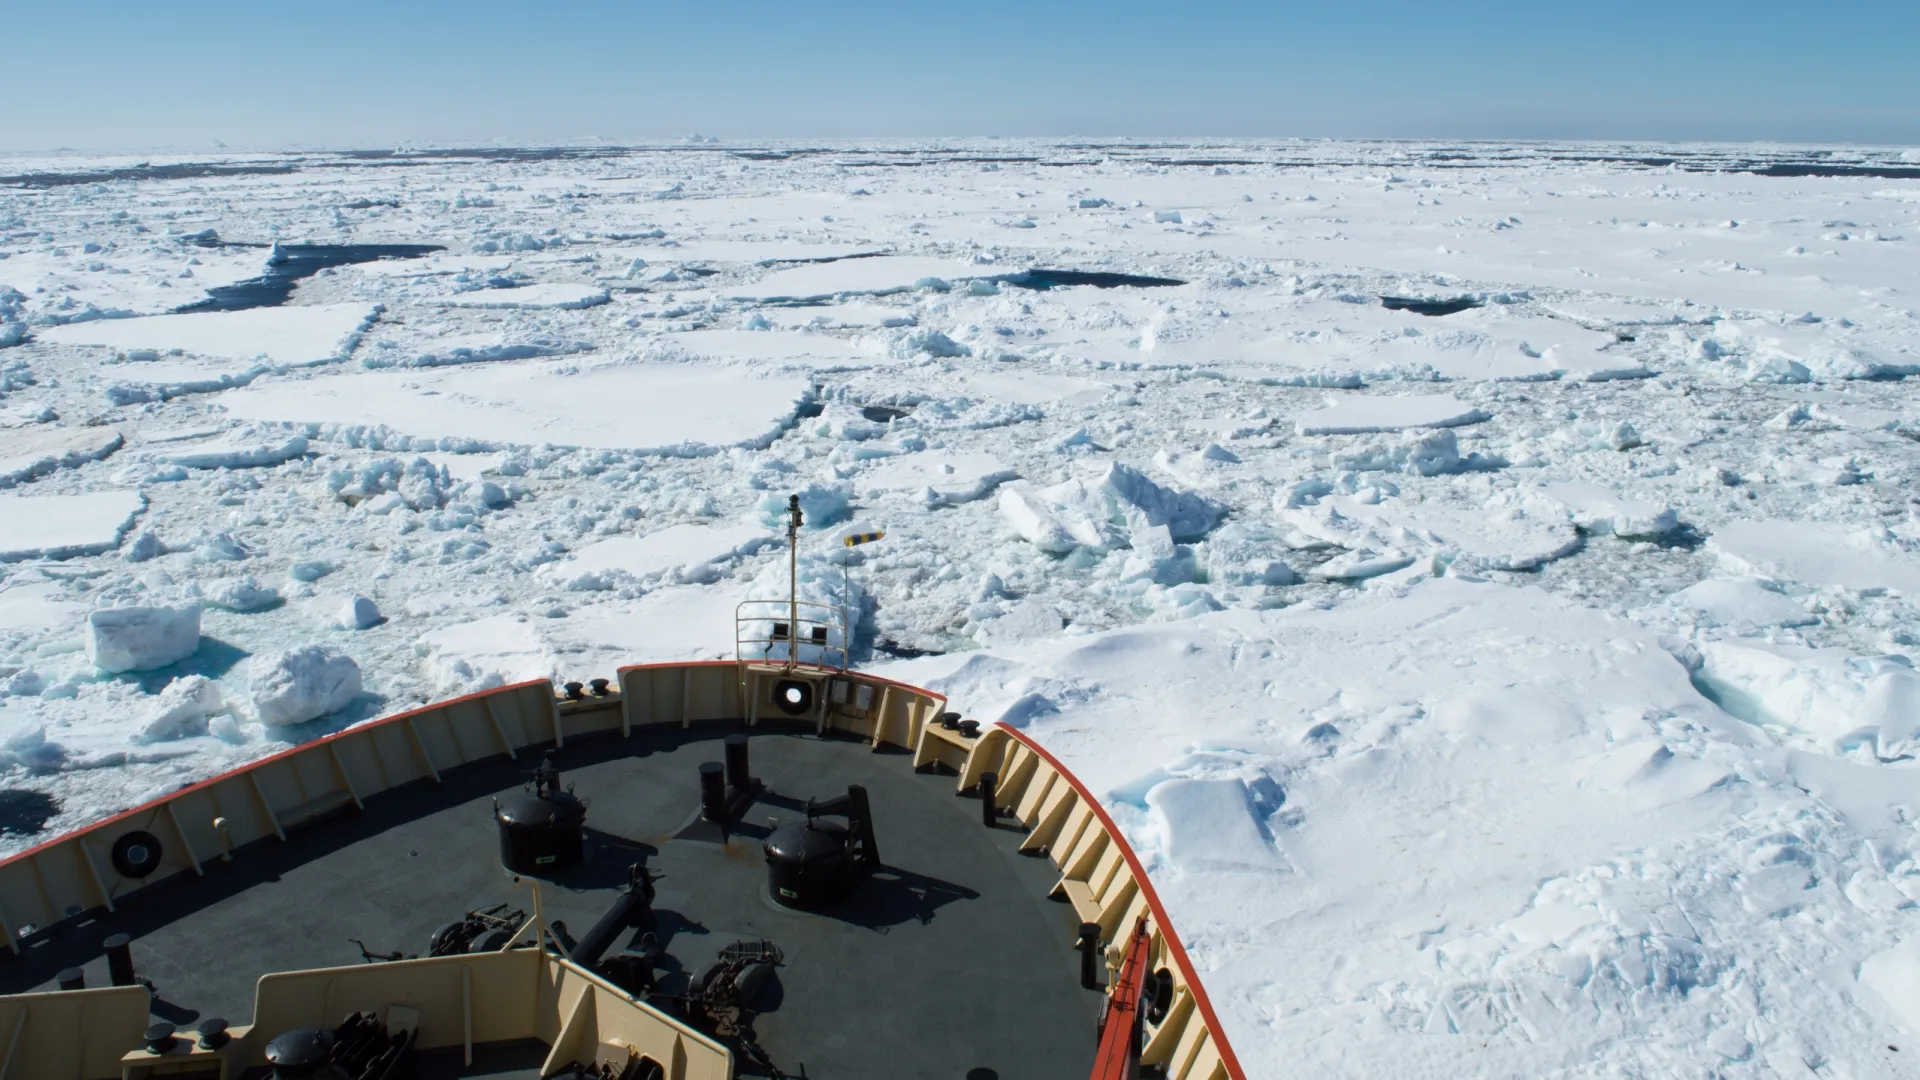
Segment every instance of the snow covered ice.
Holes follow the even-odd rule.
[[[447,368],[422,373],[368,372],[318,379],[271,379],[222,397],[221,404],[232,416],[300,424],[314,434],[330,433],[398,448],[475,448],[534,443],[556,443],[612,449],[697,452],[700,448],[765,443],[789,424],[807,395],[808,383],[794,378],[744,378],[619,362],[590,366],[567,362],[535,368],[493,363],[473,372]]]
[[[392,162],[311,151],[269,159],[290,171],[0,189],[0,786],[56,797],[55,832],[367,718],[525,678],[607,678],[619,663],[734,657],[737,604],[786,594],[782,513],[802,494],[801,597],[854,623],[817,651],[945,691],[972,717],[1022,725],[1099,792],[1140,851],[1254,1076],[1905,1076],[1920,1045],[1920,406],[1920,185],[1844,171],[1902,160],[1875,148],[1268,142],[998,142],[662,147],[511,158],[422,151]],[[263,272],[275,244],[436,243],[444,251],[320,269],[279,305],[181,312]],[[63,154],[9,171],[85,171],[90,160]],[[746,633],[764,638],[784,612],[747,612]],[[876,529],[886,538],[848,553],[842,536]]]
[[[260,308],[235,312],[172,314],[123,319],[98,319],[49,327],[41,336],[50,343],[112,347],[130,363],[156,362],[161,353],[240,359],[259,357],[282,366],[302,366],[338,359],[351,352],[360,334],[376,316],[379,307],[360,302],[292,307]]]
[[[64,495],[43,494],[33,487],[17,493],[0,494],[0,561],[23,560],[43,556],[55,558],[103,552],[115,547],[145,506],[145,501],[138,491],[100,490]]]
[[[41,475],[105,457],[123,445],[124,439],[117,430],[106,427],[72,429],[35,426],[14,431],[0,430],[0,488],[10,487]]]
[[[254,657],[249,664],[248,678],[252,703],[260,723],[272,726],[298,724],[342,710],[360,694],[363,685],[360,669],[351,657],[328,647],[312,645]]]
[[[135,607],[105,608],[94,611],[88,619],[87,655],[97,669],[110,674],[132,671],[148,671],[185,659],[198,650],[200,638],[200,608],[190,604],[180,607]]]

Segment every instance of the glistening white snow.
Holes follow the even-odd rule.
[[[1286,1069],[1254,1067],[1260,1075],[1535,1076],[1578,1071],[1599,1059],[1629,1075],[1683,1074],[1706,1047],[1743,1045],[1722,1063],[1748,1058],[1786,986],[1820,991],[1794,1005],[1793,1038],[1842,1047],[1869,1038],[1872,1026],[1849,1001],[1850,966],[1898,945],[1907,900],[1884,869],[1857,865],[1845,823],[1796,785],[1777,746],[1702,698],[1652,634],[1529,589],[1438,579],[1327,609],[1217,613],[1172,625],[890,665],[881,670],[966,700],[982,720],[1008,714],[1108,795],[1234,1031],[1260,1032],[1254,1053],[1285,1051]]]
[[[355,431],[381,445],[459,448],[537,443],[629,450],[675,450],[763,443],[775,437],[808,395],[808,384],[793,378],[753,378],[631,364],[591,366],[567,363],[535,368],[497,363],[475,372],[437,370],[421,373],[366,372],[317,380],[281,377],[226,394],[219,402],[232,416],[301,423],[316,431]],[[398,440],[387,439],[381,429],[398,433]]]
[[[1872,148],[1240,142],[1076,146],[1019,142],[777,147],[778,161],[662,149],[496,160],[410,156],[404,168],[315,152],[286,157],[289,174],[8,189],[0,204],[0,610],[0,755],[7,787],[53,794],[65,830],[294,743],[440,696],[527,677],[603,678],[622,662],[732,657],[739,601],[786,588],[778,520],[788,492],[804,496],[803,594],[855,614],[855,661],[939,652],[888,671],[945,687],[963,712],[1025,726],[1100,792],[1143,852],[1252,1076],[1903,1076],[1920,1044],[1919,700],[1920,422],[1906,377],[1920,370],[1920,188],[1910,178],[1760,175],[1769,164],[1884,169],[1902,153]],[[321,270],[276,309],[165,315],[262,270],[263,248],[209,247],[206,229],[235,242],[437,242],[445,253]],[[154,634],[148,672],[108,674],[86,650],[96,612],[198,607],[198,635]],[[1185,285],[1032,289],[1034,268],[1148,275]],[[846,530],[886,531],[842,566]],[[86,168],[67,154],[19,170]]]

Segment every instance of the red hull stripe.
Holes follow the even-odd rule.
[[[1021,731],[1001,724],[1000,728],[1037,754],[1070,783],[1083,801],[1097,817],[1125,858],[1154,916],[1155,921],[1209,1031],[1232,1080],[1248,1080],[1226,1037],[1222,1025],[1158,895],[1138,858],[1102,804],[1077,777],[1045,749]]]

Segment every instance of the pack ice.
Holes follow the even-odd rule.
[[[1920,1043],[1920,803],[1915,658],[1920,652],[1920,411],[1914,402],[1920,213],[1910,150],[1865,147],[1195,140],[952,140],[544,150],[535,156],[248,154],[286,173],[10,188],[0,212],[0,784],[58,807],[42,832],[0,830],[2,854],[373,715],[525,679],[605,678],[625,663],[785,654],[785,500],[800,494],[799,597],[834,628],[798,652],[935,684],[972,717],[1021,725],[1087,782],[1136,843],[1250,1076],[1907,1076]],[[399,240],[445,250],[314,273],[277,304],[225,311],[269,244]],[[126,161],[70,153],[19,160],[18,172],[81,173]]]
[[[1161,486],[1137,470],[1116,461],[1053,486],[1037,490],[1021,484],[1003,487],[999,502],[1001,514],[1018,534],[1043,552],[1062,553],[1081,547],[1098,550],[1129,546],[1135,531],[1163,527],[1171,540],[1197,539],[1213,527],[1218,511],[1199,495]]]

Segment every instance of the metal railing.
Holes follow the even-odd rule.
[[[806,663],[848,669],[850,655],[845,614],[841,607],[817,602],[767,599],[743,601],[735,607],[736,663],[761,662],[779,664]]]

